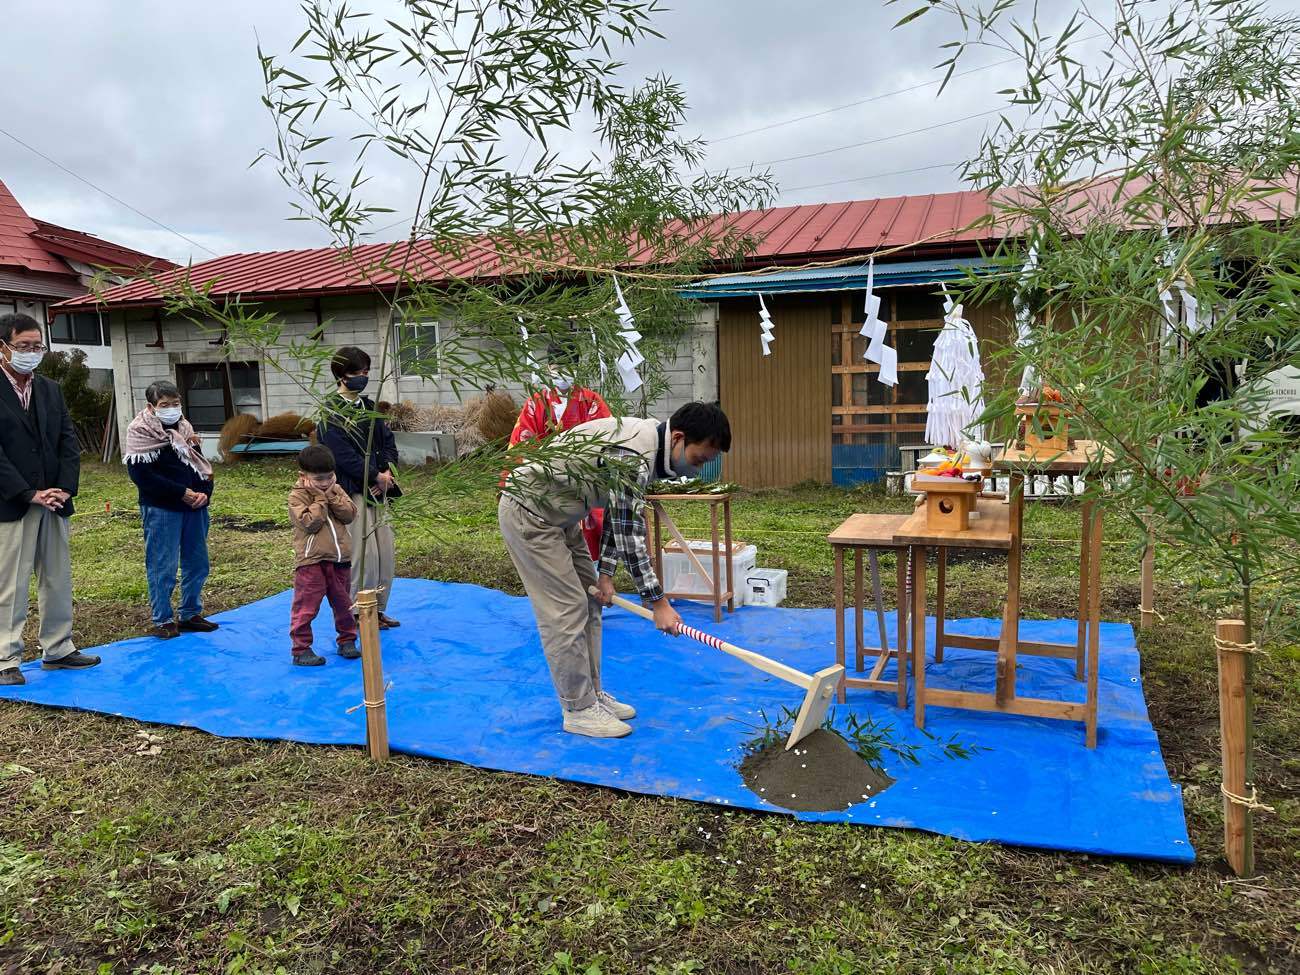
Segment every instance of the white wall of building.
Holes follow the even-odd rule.
[[[214,365],[222,361],[221,331],[214,322],[202,327],[184,318],[167,318],[162,321],[163,349],[149,347],[158,337],[152,310],[111,312],[109,365],[113,371],[120,431],[145,404],[145,391],[152,382],[165,379],[178,383],[181,365]],[[312,415],[320,398],[335,386],[326,364],[319,374],[313,375],[316,364],[307,357],[295,357],[290,350],[295,343],[308,344],[319,328],[314,302],[300,301],[277,305],[282,326],[275,357],[267,361],[250,349],[236,349],[230,360],[259,363],[262,418],[288,412]],[[705,304],[667,369],[670,385],[668,395],[650,407],[649,414],[666,419],[677,407],[695,398],[717,398],[716,339],[717,306]],[[322,300],[320,342],[329,347],[357,345],[378,359],[387,309],[381,301],[363,296]],[[448,378],[396,377],[369,392],[381,400],[408,401],[418,405],[455,405],[460,402]],[[522,402],[523,387],[507,385],[500,387]]]

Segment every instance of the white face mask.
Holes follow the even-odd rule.
[[[155,413],[161,422],[165,425],[171,425],[179,422],[183,415],[183,411],[181,407],[167,407],[163,408],[155,408]]]
[[[10,366],[17,372],[21,374],[30,374],[38,367],[44,357],[44,352],[11,351]]]
[[[566,376],[557,376],[554,380],[554,386],[560,393],[567,394],[572,386],[572,380]]]

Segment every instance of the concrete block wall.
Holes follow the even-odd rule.
[[[165,318],[162,323],[163,349],[147,347],[157,339],[154,319],[149,311],[114,311],[111,316],[112,350],[120,430],[145,405],[145,389],[156,380],[178,381],[178,366],[220,363],[222,346],[210,344],[222,335],[214,321],[201,326],[185,318]],[[235,350],[232,361],[259,362],[262,418],[289,411],[308,414],[314,412],[313,390],[324,393],[334,386],[327,365],[314,377],[315,362],[297,358],[286,348],[296,342],[305,342],[318,330],[315,306],[304,300],[277,305],[282,328],[277,353],[267,361],[251,349]],[[716,308],[704,305],[692,332],[688,332],[668,369],[671,384],[668,393],[650,406],[649,414],[665,420],[678,407],[694,398],[716,398],[716,362],[712,359],[716,333]],[[331,347],[357,345],[378,359],[388,308],[372,296],[329,298],[322,301],[323,343]],[[448,379],[397,376],[370,390],[379,399],[411,402],[418,405],[455,405],[460,402]],[[521,403],[524,391],[520,385],[504,384],[500,387]]]

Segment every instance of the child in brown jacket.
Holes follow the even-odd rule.
[[[312,623],[318,613],[323,598],[327,598],[334,615],[339,655],[346,659],[358,659],[356,622],[352,612],[350,590],[352,545],[348,527],[357,513],[350,496],[336,482],[334,456],[327,447],[312,445],[303,449],[298,456],[300,476],[289,496],[288,504],[296,563],[291,614],[291,629],[293,664],[301,666],[320,666],[327,661],[312,650]]]

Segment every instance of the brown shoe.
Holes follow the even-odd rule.
[[[17,686],[26,684],[25,677],[17,667],[13,667],[0,670],[0,686]]]
[[[180,632],[212,632],[218,629],[219,625],[206,619],[201,616],[195,616],[179,623],[178,628]]]
[[[378,615],[378,621],[381,629],[386,629],[397,628],[401,626],[400,622],[381,612]]]
[[[177,623],[173,622],[169,622],[154,627],[151,633],[154,637],[164,640],[168,640],[179,636],[179,629]]]
[[[101,658],[97,655],[83,653],[79,650],[54,660],[42,660],[42,670],[84,669],[96,666],[101,663]]]

